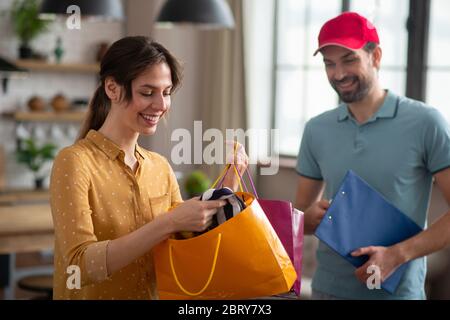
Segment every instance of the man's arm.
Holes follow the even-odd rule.
[[[450,245],[450,211],[445,213],[427,229],[413,237],[390,247],[367,247],[356,250],[353,254],[354,256],[369,255],[369,261],[364,265],[356,270],[356,275],[361,281],[365,282],[369,275],[366,271],[368,266],[374,264],[380,267],[382,280],[388,277],[402,264],[420,257],[425,256],[445,248]],[[438,186],[450,206],[450,167],[434,175]]]
[[[304,234],[313,234],[329,206],[329,202],[325,200],[319,201],[322,196],[325,184],[320,180],[316,180],[300,176],[298,181],[298,185],[296,197],[295,207],[305,213],[304,218]]]
[[[398,244],[401,253],[405,262],[427,255],[440,250],[450,245],[450,211],[447,211],[435,222],[426,230],[411,238],[403,242]],[[435,181],[450,206],[450,168],[448,168],[435,175]]]

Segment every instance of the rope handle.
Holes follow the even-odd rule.
[[[223,182],[223,180],[229,169],[232,165],[236,175],[239,177],[239,181],[240,191],[243,192],[243,189],[242,184],[244,187],[246,192],[248,192],[248,189],[246,184],[242,176],[234,164],[228,164],[223,170],[222,172],[212,185],[211,188],[213,188],[217,185],[221,186]],[[255,198],[259,199],[258,193],[257,193],[254,182],[248,168],[246,170],[247,176],[252,188],[253,194],[257,197]],[[235,153],[237,148],[237,144],[235,142]]]
[[[244,191],[242,184],[242,180],[241,176],[236,167],[234,164],[227,164],[225,168],[222,171],[222,172],[212,185],[211,188],[215,188],[217,186],[221,186],[223,183],[223,181],[231,166],[233,166],[234,172],[236,176],[237,178],[238,176],[239,187],[241,192],[245,192]],[[235,141],[234,146],[234,158],[236,158],[237,154],[237,144]],[[247,192],[247,189],[246,185],[244,185],[246,190]]]
[[[213,276],[216,266],[218,255],[220,245],[222,236],[219,232],[218,236],[217,243],[214,255],[213,262],[210,274],[206,283],[202,289],[200,291],[196,292],[191,292],[185,289],[178,279],[175,269],[173,261],[172,249],[172,245],[173,244],[169,243],[169,253],[170,265],[172,273],[176,283],[181,290],[187,295],[192,296],[197,296],[202,294],[208,287],[209,286]]]

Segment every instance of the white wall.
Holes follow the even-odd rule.
[[[154,22],[163,2],[162,0],[149,1],[143,0],[128,1],[127,10],[129,17],[127,24],[127,35],[143,35],[151,37],[165,46],[180,60],[184,68],[182,87],[176,93],[172,99],[172,105],[166,125],[160,124],[157,132],[154,136],[141,138],[142,143],[152,150],[160,153],[167,157],[170,162],[170,153],[172,148],[176,143],[170,141],[173,130],[177,128],[185,128],[192,132],[194,121],[201,119],[201,112],[200,105],[202,90],[207,90],[207,88],[201,88],[202,62],[202,53],[201,49],[202,39],[202,31],[193,28],[189,28],[160,29],[154,28]],[[174,168],[177,172],[187,173],[195,167],[191,165],[181,165]]]

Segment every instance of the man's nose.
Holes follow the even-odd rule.
[[[339,81],[343,80],[346,76],[347,75],[346,72],[345,68],[344,68],[341,66],[337,65],[335,69],[335,73],[334,76],[335,80]]]

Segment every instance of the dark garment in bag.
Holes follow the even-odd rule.
[[[213,221],[211,225],[208,230],[212,229],[232,218],[246,208],[245,203],[229,188],[225,187],[220,189],[210,189],[206,191],[201,195],[200,200],[204,201],[215,200],[225,200],[227,204],[223,207],[218,209],[216,214],[213,217]]]
[[[360,248],[370,246],[390,246],[403,241],[422,231],[420,227],[411,219],[390,203],[367,183],[350,170],[346,175],[342,184],[315,233],[317,237],[354,266],[359,267],[368,261],[368,256],[355,257],[351,256],[352,252]],[[402,265],[381,284],[382,288],[391,294],[395,293],[403,275],[407,269],[408,263]]]

